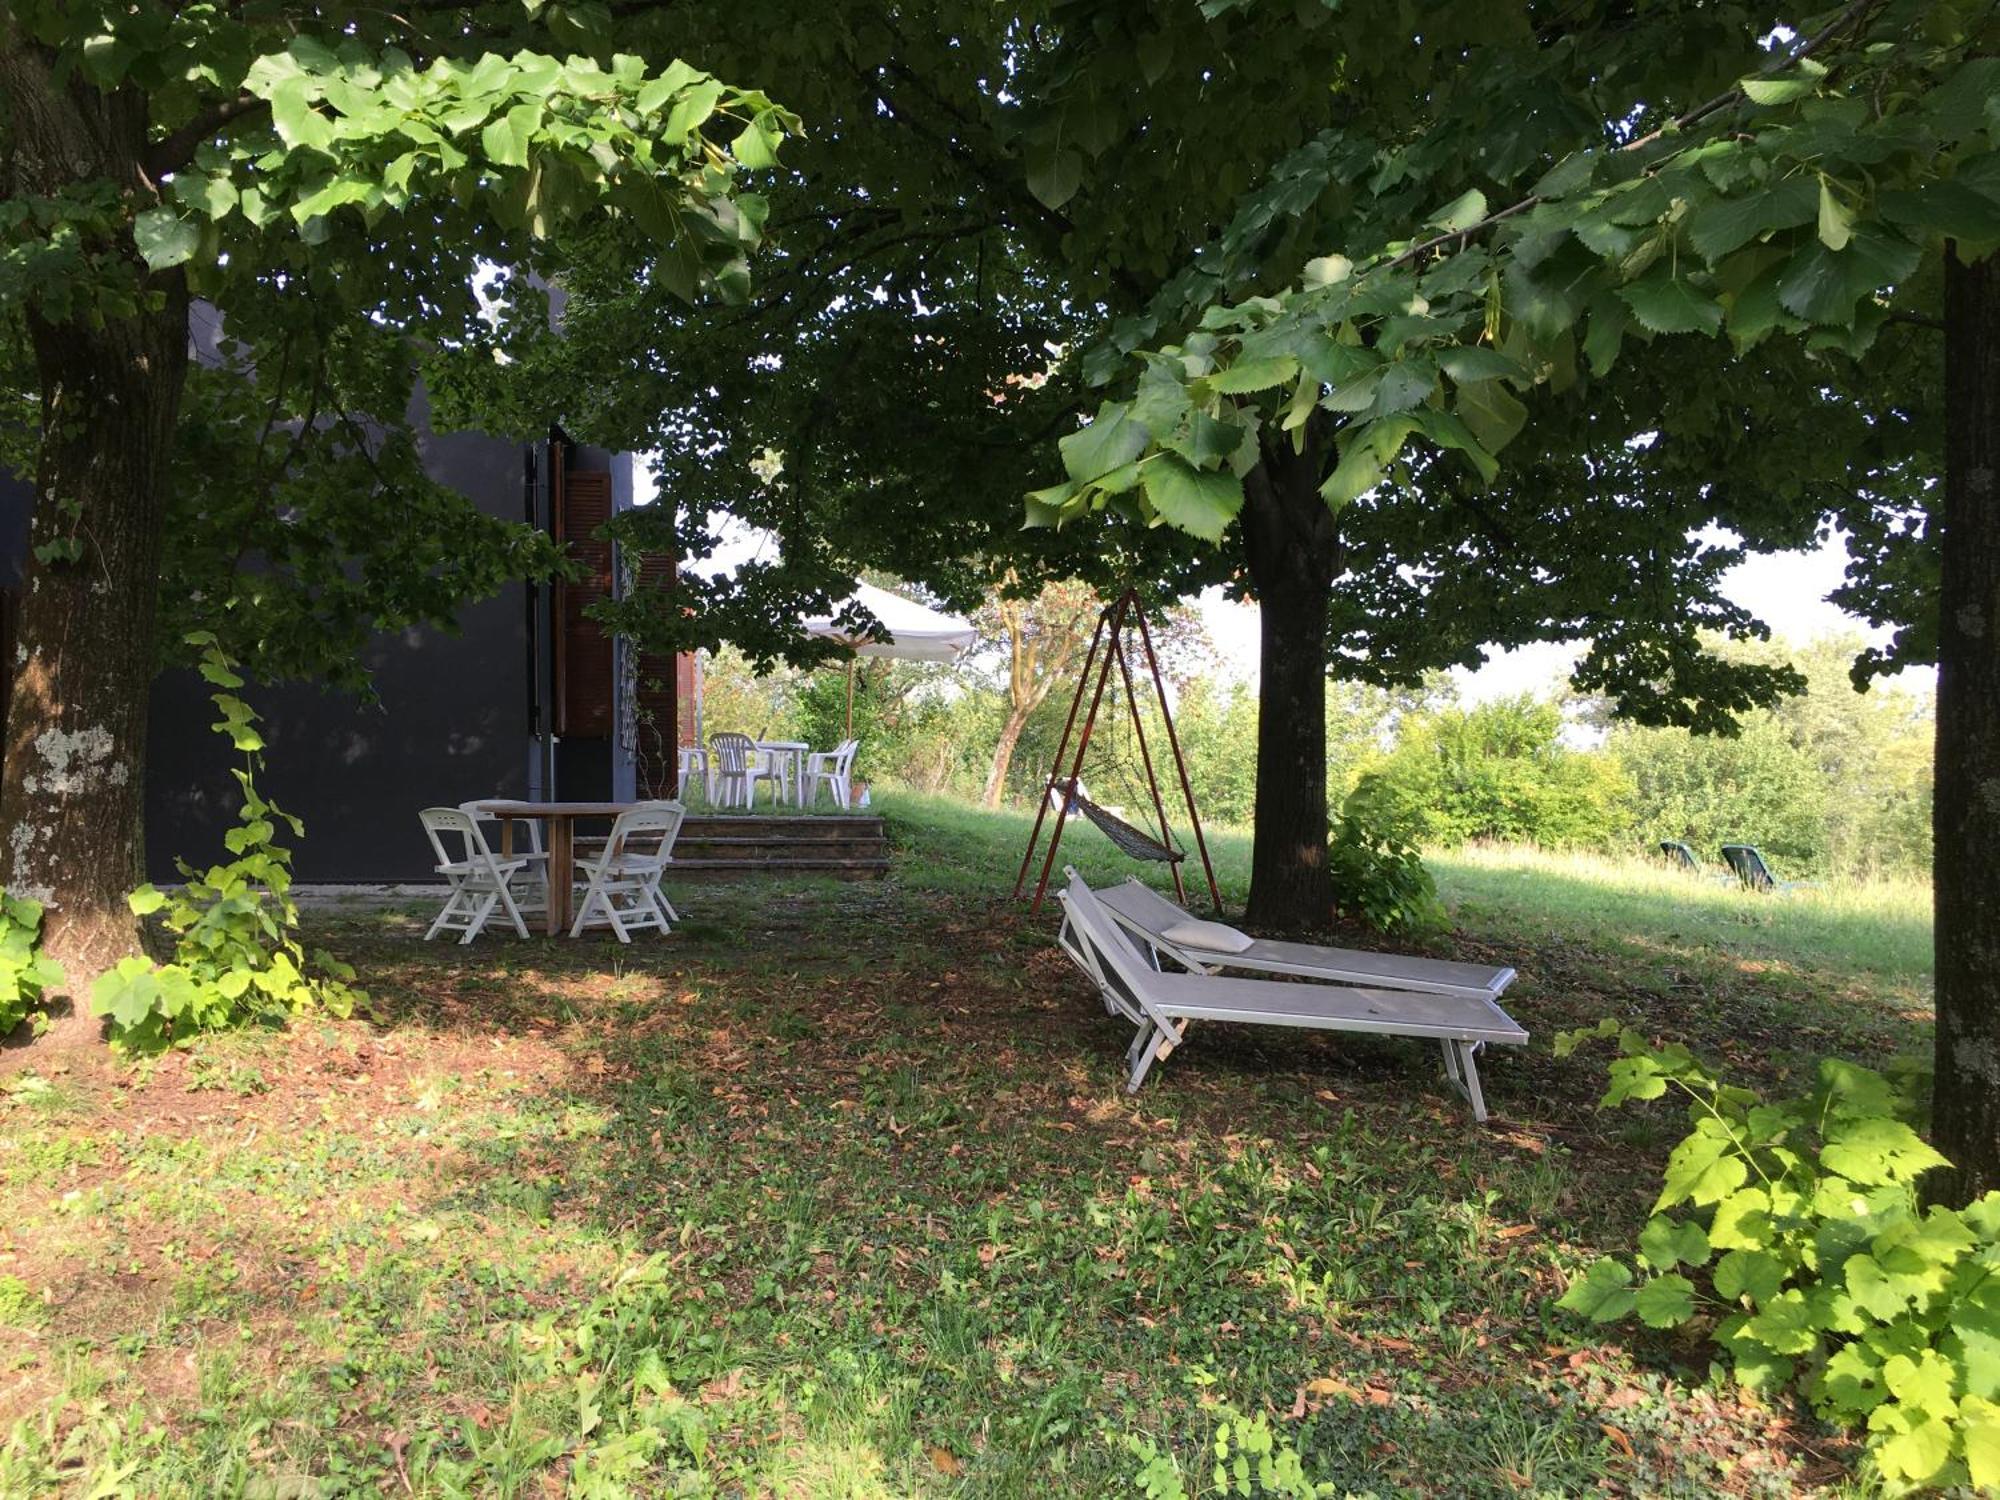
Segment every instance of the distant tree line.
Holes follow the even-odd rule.
[[[1932,708],[1930,691],[1880,684],[1861,694],[1847,678],[1858,643],[1830,636],[1802,646],[1733,648],[1771,661],[1788,660],[1807,678],[1808,691],[1744,715],[1736,735],[1704,735],[1618,723],[1599,699],[1518,696],[1467,705],[1446,678],[1407,692],[1330,683],[1327,730],[1329,789],[1366,823],[1434,848],[1491,840],[1621,852],[1652,852],[1663,839],[1683,840],[1709,861],[1725,841],[1755,843],[1789,874],[1922,873],[1930,858]],[[855,728],[864,741],[858,772],[866,779],[975,800],[988,788],[996,744],[1012,716],[1005,668],[979,661],[950,668],[867,662],[857,676]],[[1203,815],[1217,824],[1250,825],[1254,813],[1257,697],[1254,685],[1230,679],[1194,653],[1183,653],[1178,672],[1176,721]],[[754,678],[741,658],[726,652],[706,664],[708,729],[771,730],[831,745],[845,725],[845,676],[837,669]],[[1004,780],[1006,801],[1028,805],[1041,792],[1070,701],[1065,683],[1049,693],[1022,724]],[[1107,713],[1082,775],[1097,801],[1135,809],[1146,798],[1137,750],[1121,716]]]

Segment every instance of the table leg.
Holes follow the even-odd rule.
[[[549,822],[547,932],[552,937],[565,935],[572,920],[572,883],[574,872],[573,847],[573,822],[569,817],[552,816]]]

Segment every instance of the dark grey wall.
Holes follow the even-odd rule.
[[[525,796],[529,748],[525,589],[517,584],[461,612],[459,635],[415,630],[376,636],[366,655],[381,701],[376,707],[308,685],[253,686],[243,695],[261,712],[268,748],[261,790],[306,823],[306,837],[296,848],[295,874],[306,881],[377,881],[433,878],[433,859],[416,817],[418,809],[482,796]],[[208,685],[190,672],[163,675],[152,696],[146,818],[149,875],[156,880],[176,879],[176,857],[204,866],[223,855],[222,835],[234,820],[238,789],[229,769],[240,761],[210,726],[216,718]],[[523,444],[461,432],[424,438],[426,467],[434,477],[473,498],[483,511],[512,520],[523,515]]]

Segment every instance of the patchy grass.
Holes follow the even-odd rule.
[[[1546,1307],[1571,1268],[1633,1238],[1678,1122],[1670,1111],[1597,1113],[1598,1067],[1549,1055],[1551,1032],[1610,1013],[1726,1057],[1751,1081],[1771,1083],[1830,1046],[1869,1058],[1922,1042],[1914,979],[1851,969],[1840,952],[1772,954],[1729,930],[1603,933],[1564,914],[1509,908],[1446,869],[1463,930],[1436,950],[1514,963],[1523,974],[1509,1005],[1537,1042],[1484,1068],[1496,1125],[1472,1128],[1422,1045],[1203,1028],[1133,1100],[1119,1089],[1124,1036],[1049,943],[1054,921],[1004,901],[1026,823],[888,797],[899,870],[881,884],[688,886],[674,893],[687,921],[666,941],[425,945],[410,915],[321,917],[312,937],[352,959],[375,998],[371,1020],[214,1037],[139,1065],[10,1057],[0,1101],[0,1495],[1102,1495],[1132,1492],[1150,1442],[1205,1494],[1208,1443],[1224,1409],[1267,1413],[1316,1480],[1371,1494],[1781,1494],[1843,1486],[1849,1451],[1799,1415],[1709,1388],[1699,1346],[1582,1331]],[[1107,878],[1132,869],[1082,829],[1064,849]],[[1222,838],[1223,878],[1240,891],[1241,845]]]

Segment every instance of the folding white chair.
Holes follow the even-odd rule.
[[[815,806],[819,791],[823,788],[831,793],[837,806],[845,808],[852,804],[852,769],[858,748],[858,739],[850,738],[840,743],[833,751],[814,753],[808,758],[805,770],[804,802],[807,807]]]
[[[521,938],[530,936],[510,888],[511,881],[528,863],[523,859],[498,860],[486,843],[477,819],[460,807],[433,807],[420,811],[420,819],[437,857],[436,870],[450,883],[450,896],[425,936],[426,942],[442,931],[461,931],[460,944],[469,944],[483,928],[497,905],[503,910]],[[461,847],[457,852],[447,849],[447,839],[456,839]]]
[[[677,800],[640,803],[619,815],[599,856],[576,861],[585,878],[585,891],[570,934],[578,937],[587,926],[609,926],[621,943],[629,943],[631,931],[654,928],[667,933],[678,914],[660,892],[660,880],[672,857],[672,848],[686,812]]]
[[[481,810],[479,802],[462,803],[460,808],[480,823],[483,838],[489,826],[496,829],[509,823],[518,824],[525,832],[526,849],[514,848],[504,857],[523,862],[523,868],[509,883],[518,908],[524,914],[546,914],[548,899],[548,858],[543,846],[540,820],[532,818],[508,819]],[[495,840],[487,837],[488,848],[495,848]]]
[[[710,756],[712,791],[711,800],[718,806],[740,806],[746,810],[753,810],[755,785],[761,779],[775,780],[775,773],[757,750],[754,740],[740,733],[724,732],[710,737]]]

